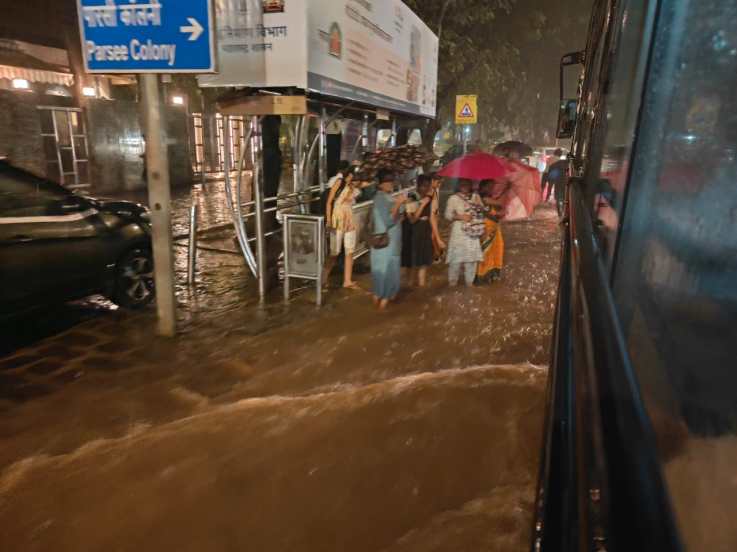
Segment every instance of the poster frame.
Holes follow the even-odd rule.
[[[316,282],[316,302],[319,307],[322,303],[322,281],[325,256],[325,233],[324,216],[289,214],[284,214],[283,227],[284,257],[284,300],[289,302],[291,278],[297,278]],[[291,261],[295,254],[294,248],[293,231],[297,224],[311,226],[312,238],[317,258],[315,265],[317,269],[316,274],[311,272],[292,270]]]

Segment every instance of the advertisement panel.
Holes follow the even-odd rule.
[[[308,15],[308,88],[324,94],[350,99],[393,110],[435,117],[436,109],[438,39],[422,21],[400,0],[310,0]]]
[[[219,74],[199,76],[199,85],[203,87],[221,87],[239,86],[262,87],[306,87],[307,62],[306,39],[307,32],[306,23],[307,0],[215,0],[218,67]]]
[[[438,40],[426,25],[400,0],[215,0],[218,64],[219,74],[199,76],[200,86],[297,87],[390,110],[433,117],[436,113]]]
[[[312,279],[318,279],[322,271],[322,264],[321,233],[322,217],[314,217],[298,215],[285,215],[286,227],[285,231],[286,245],[285,265],[287,277],[296,277]]]

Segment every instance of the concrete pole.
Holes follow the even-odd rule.
[[[142,90],[145,112],[146,151],[149,203],[151,210],[152,236],[154,261],[154,272],[158,320],[158,333],[163,336],[174,337],[176,333],[176,309],[171,222],[171,205],[168,154],[163,129],[165,122],[162,112],[157,74],[142,74],[141,78]]]
[[[397,137],[398,127],[396,118],[392,118],[392,125],[390,142],[390,146],[391,148],[395,148],[397,144]]]

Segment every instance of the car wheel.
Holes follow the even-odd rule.
[[[134,249],[123,255],[117,264],[115,276],[115,286],[113,299],[118,305],[128,308],[140,308],[148,304],[152,301],[155,292],[154,285],[153,260],[151,251],[146,249]]]

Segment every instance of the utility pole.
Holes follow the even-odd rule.
[[[146,151],[147,172],[149,203],[151,210],[152,238],[158,321],[158,333],[163,336],[172,337],[176,334],[176,307],[174,283],[173,251],[171,225],[171,204],[168,153],[163,132],[164,120],[161,114],[161,101],[157,74],[146,73],[141,76],[145,115]]]
[[[122,7],[116,7],[114,1],[103,5],[99,0],[77,0],[82,44],[90,44],[108,53],[114,50],[117,55],[88,55],[83,58],[86,72],[105,74],[114,73],[141,74],[140,83],[143,110],[149,203],[151,210],[152,240],[158,321],[158,333],[163,336],[174,337],[176,333],[176,309],[171,221],[171,201],[168,155],[165,130],[166,119],[162,114],[162,104],[160,95],[159,74],[215,72],[215,51],[214,30],[211,0],[159,0],[145,6],[139,4],[140,10],[147,10],[145,18],[151,25],[129,25]],[[149,52],[169,52],[168,55],[146,56],[134,54],[135,44],[141,45],[148,44]]]

